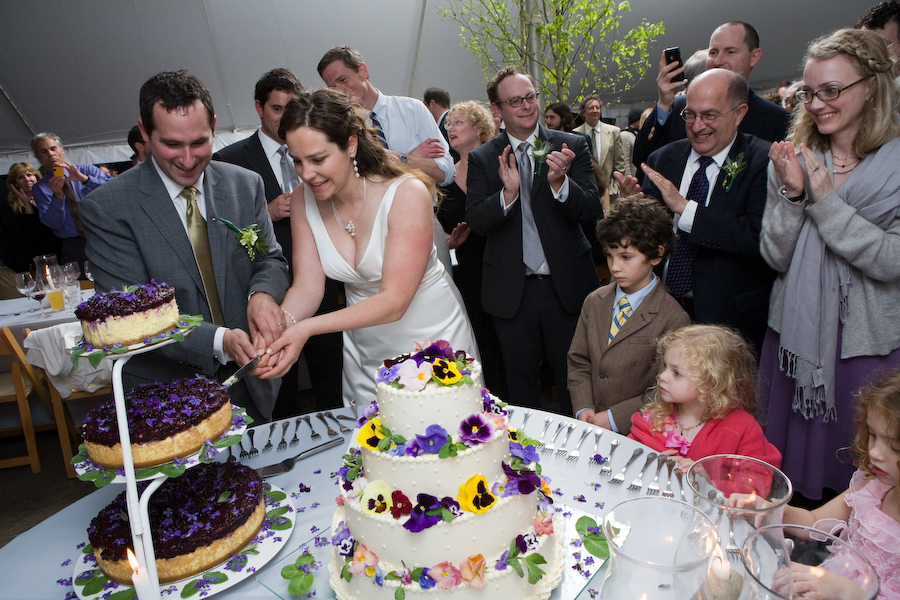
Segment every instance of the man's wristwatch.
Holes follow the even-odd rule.
[[[805,189],[799,196],[794,197],[788,196],[786,186],[782,186],[779,190],[779,195],[786,200],[793,203],[798,203],[806,199],[806,193]]]
[[[406,154],[402,153],[399,155],[400,161],[401,163],[406,164],[407,164],[408,158]]]

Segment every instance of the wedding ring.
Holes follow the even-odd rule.
[[[285,324],[283,323],[285,322],[282,322],[278,323],[278,326],[282,328],[283,328]]]
[[[813,172],[817,172],[820,168],[820,166],[819,165],[815,165],[813,169]]]

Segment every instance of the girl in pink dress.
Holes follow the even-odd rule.
[[[851,479],[849,488],[841,495],[813,511],[787,505],[783,518],[783,523],[806,525],[837,535],[865,556],[874,568],[879,578],[880,588],[879,598],[900,600],[900,465],[900,370],[880,382],[861,398],[856,415],[857,433],[851,449],[858,469]],[[810,567],[793,563],[794,594],[815,590],[823,592],[818,586],[831,585],[810,572]],[[852,555],[838,551],[821,565],[853,581],[855,574],[864,572],[863,567],[854,564]]]

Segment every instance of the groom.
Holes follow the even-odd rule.
[[[180,343],[132,358],[125,367],[125,389],[153,381],[165,382],[199,373],[223,380],[281,334],[285,317],[279,305],[289,284],[287,266],[273,232],[260,175],[222,162],[210,163],[216,120],[207,86],[185,71],[159,73],[146,82],[140,90],[140,130],[151,151],[151,159],[119,176],[83,199],[79,206],[87,240],[87,252],[99,291],[148,282],[152,279],[174,285],[180,313],[201,314],[204,322]],[[255,420],[269,421],[281,380],[260,380],[251,375],[228,389],[234,403],[244,407]],[[219,219],[227,219],[240,228],[256,225],[270,248],[252,260],[233,232]]]

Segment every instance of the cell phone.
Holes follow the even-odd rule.
[[[64,167],[60,166],[55,166],[54,165],[53,170],[54,175],[59,177],[63,177],[65,176]]]
[[[679,47],[672,47],[664,50],[666,62],[668,64],[677,63],[679,67],[683,67],[683,64]],[[682,81],[686,80],[683,72],[674,76],[672,80],[674,82]]]

